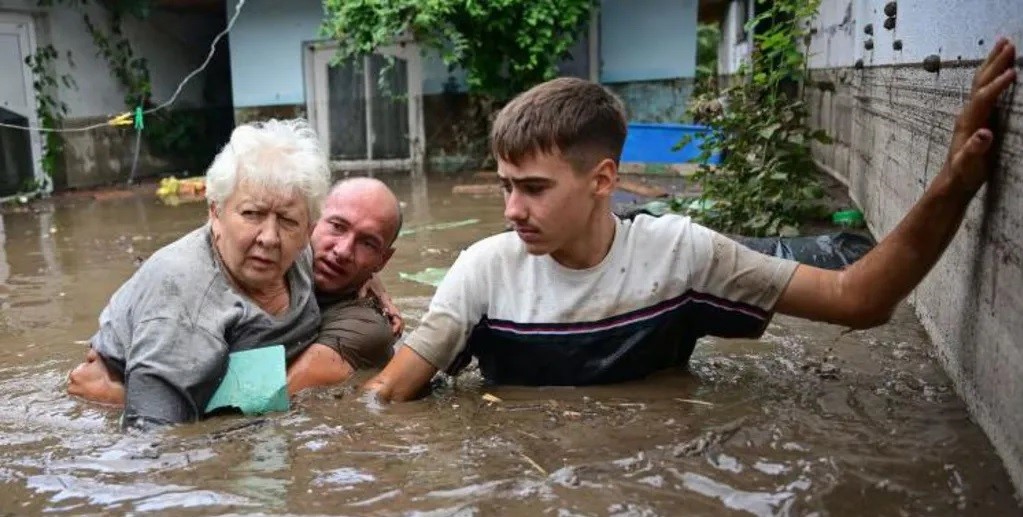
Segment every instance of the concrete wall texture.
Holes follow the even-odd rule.
[[[848,184],[851,196],[863,209],[874,234],[881,238],[893,229],[942,167],[956,114],[963,103],[979,59],[985,56],[997,37],[1004,34],[1023,47],[1023,7],[1018,0],[992,0],[898,1],[894,28],[885,29],[884,0],[825,0],[814,26],[818,29],[810,46],[814,79],[826,88],[807,87],[814,123],[835,137],[835,145],[815,147],[814,154],[820,164]],[[944,256],[910,298],[934,343],[940,359],[977,421],[987,433],[1019,490],[1023,492],[1023,339],[1023,320],[1018,313],[1023,305],[1023,165],[1023,96],[1018,85],[999,105],[1001,148],[992,180],[971,205],[964,223]],[[940,73],[925,72],[920,63],[932,53],[942,58]],[[864,33],[866,24],[873,24],[873,37]],[[865,48],[866,39],[873,38],[873,51]],[[902,41],[902,50],[894,50],[895,39]],[[862,58],[863,69],[853,66]]]

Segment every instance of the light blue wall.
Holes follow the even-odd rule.
[[[601,82],[607,83],[695,77],[697,11],[699,0],[602,0],[600,21],[601,27],[600,53],[602,62],[600,77]]]
[[[236,108],[264,106],[304,104],[302,42],[318,39],[323,13],[321,0],[247,0],[229,36],[230,40],[233,100]],[[601,10],[601,82],[610,83],[685,78],[695,76],[695,59],[697,0],[603,0]],[[441,93],[450,75],[455,76],[458,91],[465,91],[464,73],[458,70],[450,74],[436,52],[430,52],[423,60],[423,79],[424,95]],[[236,2],[228,0],[228,16],[233,15]]]
[[[317,39],[323,16],[321,0],[247,0],[230,34],[233,101],[236,108],[273,105],[304,104],[302,42]],[[235,0],[228,0],[228,16],[234,15]]]
[[[277,105],[305,104],[302,50],[303,42],[319,39],[323,13],[321,0],[247,0],[230,34],[233,101],[236,108]],[[449,74],[438,54],[432,52],[423,59],[423,85],[425,94],[441,93]],[[462,91],[464,91],[464,74],[456,71],[455,76]],[[228,17],[234,14],[235,0],[228,0]]]

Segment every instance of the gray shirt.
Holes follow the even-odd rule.
[[[112,297],[99,317],[100,329],[91,339],[91,345],[112,369],[121,370],[125,384],[125,408],[122,424],[127,427],[193,421],[201,417],[204,409],[226,372],[228,353],[281,343],[290,357],[312,343],[318,331],[320,314],[313,291],[311,251],[306,247],[286,274],[290,293],[290,304],[285,314],[279,317],[268,314],[252,301],[232,288],[212,244],[209,225],[205,225],[155,252]]]

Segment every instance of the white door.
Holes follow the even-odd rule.
[[[329,150],[334,168],[353,170],[394,169],[420,171],[424,153],[422,102],[422,67],[419,47],[409,42],[379,49],[375,54],[332,65],[337,46],[330,42],[314,42],[306,45],[305,72],[307,112],[310,122],[317,131],[324,146]]]
[[[38,126],[38,118],[36,112],[36,101],[32,74],[24,60],[35,52],[34,27],[32,20],[29,16],[0,12],[0,85],[0,114],[5,122]],[[42,171],[40,166],[41,152],[41,141],[39,133],[34,131],[25,131],[23,135],[18,135],[18,130],[6,128],[0,144],[4,149],[4,154],[8,159],[0,163],[0,171],[5,171],[7,175],[17,174],[23,179],[42,180]],[[29,163],[16,162],[10,158],[21,154],[30,156]],[[29,149],[21,149],[24,145],[22,141],[27,142]]]

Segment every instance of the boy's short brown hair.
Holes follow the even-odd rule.
[[[627,131],[625,110],[620,100],[599,84],[576,78],[559,78],[538,85],[517,96],[499,112],[491,130],[491,147],[495,158],[518,166],[522,160],[532,158],[539,154],[556,154],[568,161],[577,172],[586,172],[606,158],[619,162]]]

